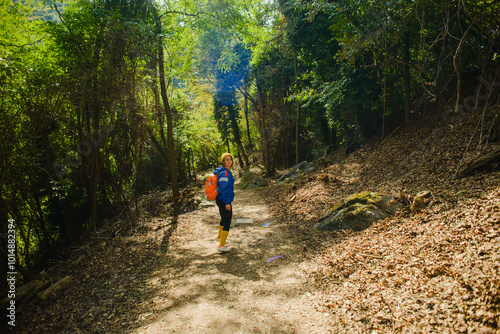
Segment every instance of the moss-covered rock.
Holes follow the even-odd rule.
[[[281,184],[286,182],[290,180],[294,180],[302,175],[311,171],[315,169],[306,161],[304,161],[293,167],[290,171],[284,174],[279,178],[278,183]]]
[[[323,230],[350,229],[358,231],[367,228],[380,219],[384,219],[391,215],[404,206],[395,200],[390,196],[378,193],[374,193],[369,191],[359,193],[355,194],[348,197],[327,211],[320,219],[316,225],[316,229]]]

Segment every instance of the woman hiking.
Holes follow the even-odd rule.
[[[217,239],[221,241],[217,249],[220,252],[227,252],[231,250],[226,246],[226,241],[230,228],[232,217],[232,204],[234,197],[234,178],[231,172],[234,163],[233,156],[229,153],[224,153],[221,158],[221,163],[222,165],[214,170],[213,174],[218,175],[217,183],[218,189],[218,194],[216,199],[216,203],[219,209],[221,220],[219,226],[219,231]]]

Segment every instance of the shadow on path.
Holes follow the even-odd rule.
[[[304,274],[300,267],[300,256],[292,241],[280,226],[272,221],[272,217],[257,191],[247,190],[237,190],[233,206],[234,218],[228,241],[229,253],[219,254],[216,249],[218,244],[215,239],[219,218],[216,206],[180,216],[175,242],[164,256],[164,260],[168,265],[153,274],[148,284],[153,287],[156,294],[142,306],[144,311],[151,313],[147,320],[129,332],[136,333],[300,333],[328,332],[325,315],[311,304],[312,292],[308,291]],[[239,218],[252,219],[252,223],[234,223]],[[279,255],[283,256],[269,262],[268,260]]]

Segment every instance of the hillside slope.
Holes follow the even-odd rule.
[[[478,139],[474,132],[478,120],[474,118],[450,120],[435,114],[419,115],[410,126],[402,127],[381,143],[380,138],[375,138],[361,149],[347,156],[337,153],[316,164],[316,170],[289,184],[272,187],[266,191],[266,197],[278,220],[288,225],[291,231],[301,231],[302,244],[309,258],[309,283],[317,285],[321,305],[327,309],[334,319],[333,333],[500,333],[500,173],[496,163],[465,178],[455,179],[456,170],[462,164],[499,146],[494,143],[476,150]],[[418,212],[411,213],[409,207],[361,232],[344,231],[330,232],[315,231],[313,226],[320,216],[343,197],[353,193],[366,190],[389,194],[409,203],[418,191],[427,190],[432,192],[433,200]]]

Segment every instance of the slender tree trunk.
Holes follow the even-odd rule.
[[[383,141],[385,134],[385,117],[386,113],[387,97],[387,73],[386,69],[387,57],[387,46],[386,33],[384,30],[384,62],[383,71],[384,75],[383,82],[384,82],[383,89],[383,105],[382,124],[382,128],[381,141]]]
[[[248,105],[247,86],[245,82],[244,89],[244,106],[245,104],[244,112],[246,124],[247,133],[250,150],[251,151],[253,151],[253,145],[252,141],[251,136],[249,125],[248,112]]]
[[[265,112],[266,114],[266,104],[265,97],[259,85],[257,89],[258,94],[260,103],[261,103],[260,108],[260,113],[259,118],[261,135],[262,145],[262,150],[263,158],[266,170],[266,175],[271,176],[272,174],[271,157],[269,145],[268,131],[267,129]]]
[[[109,154],[107,150],[107,146],[111,130],[114,124],[114,115],[110,107],[107,108],[110,113],[110,129],[102,130],[100,121],[101,113],[101,109],[103,105],[100,100],[100,95],[97,75],[97,71],[94,71],[95,74],[90,78],[90,83],[91,99],[89,112],[92,116],[87,119],[87,130],[91,138],[92,148],[89,187],[90,209],[90,223],[83,235],[86,236],[97,226],[98,216],[98,191],[101,173],[105,162]],[[100,49],[94,52],[94,68],[97,69],[100,61]],[[102,151],[98,148],[102,142]]]
[[[257,99],[252,98],[249,94],[246,95],[253,105],[258,115],[258,120],[259,126],[261,145],[262,156],[264,164],[266,171],[266,175],[271,176],[273,172],[271,164],[269,146],[268,132],[266,124],[266,114],[265,116],[266,104],[265,97],[259,84],[257,84]],[[241,93],[245,94],[244,92]]]
[[[245,164],[249,166],[249,160],[242,143],[238,123],[235,116],[235,111],[233,110],[229,112],[229,113],[231,124],[231,126],[233,130],[234,138],[238,148],[240,159],[242,156],[242,161],[240,161],[241,167],[244,167]],[[229,108],[233,108],[235,107],[231,107]]]
[[[164,117],[160,103],[160,95],[158,91],[158,79],[156,75],[153,75],[152,82],[152,90],[154,95],[156,115],[160,134],[159,140],[154,133],[151,127],[147,127],[148,134],[154,145],[154,146],[163,158],[168,166],[171,166],[169,153],[168,153],[166,148],[168,147],[166,138],[164,132]],[[153,61],[152,67],[156,69],[159,66],[155,56],[155,58]]]
[[[167,93],[166,80],[165,82],[164,56],[162,38],[162,26],[161,19],[158,15],[158,13],[155,8],[156,30],[156,35],[158,39],[157,43],[159,79],[160,79],[160,87],[161,95],[167,120],[167,147],[169,159],[169,165],[170,175],[174,200],[174,208],[177,208],[177,202],[179,198],[179,188],[175,155],[175,150],[173,134],[173,123],[172,114]]]
[[[404,39],[405,43],[404,59],[405,61],[404,69],[405,79],[405,123],[408,124],[410,120],[410,104],[411,100],[410,85],[410,56],[409,47],[410,49],[409,36],[410,36],[408,30],[406,30]]]
[[[473,23],[471,23],[467,30],[464,33],[460,41],[453,58],[453,65],[456,73],[457,79],[457,89],[456,87],[457,93],[455,107],[455,113],[458,113],[459,111],[461,97],[460,92],[461,94],[461,58],[462,50],[464,45],[467,41],[467,36],[469,31],[473,25]],[[460,9],[459,11],[459,19],[460,17]]]
[[[297,111],[296,126],[296,153],[296,165],[300,163],[301,162],[300,157],[300,124],[301,110],[300,103],[297,99],[296,104]],[[296,94],[298,94],[299,90],[298,86],[297,69],[297,57],[295,57],[294,62],[295,79],[296,83]]]

